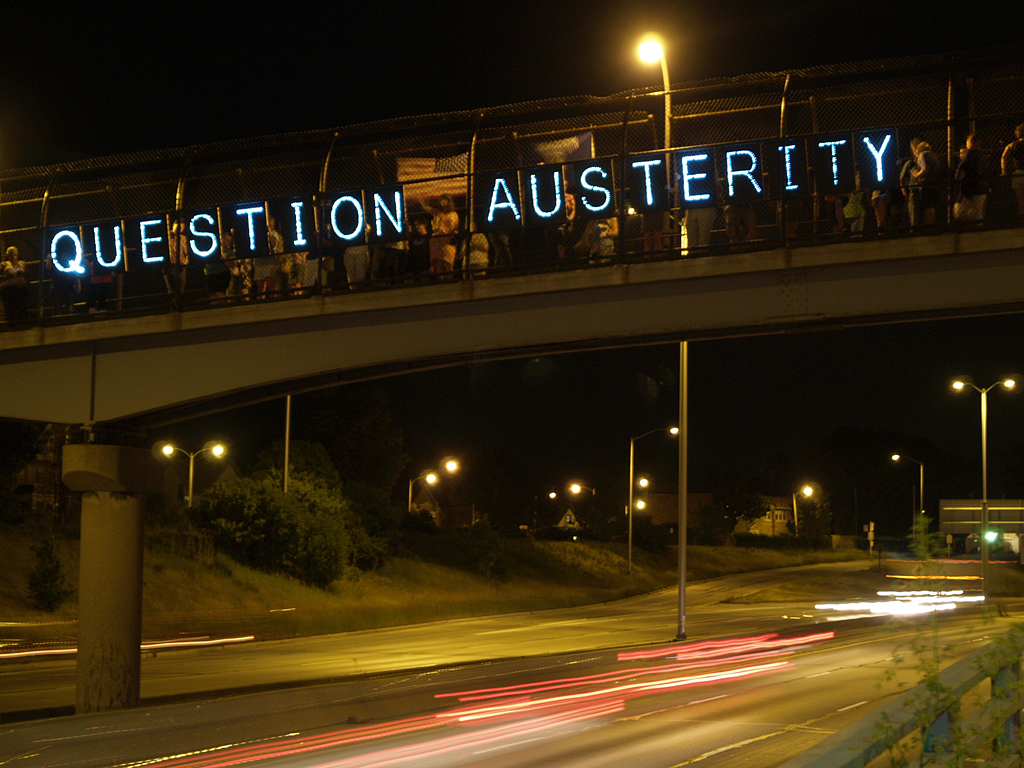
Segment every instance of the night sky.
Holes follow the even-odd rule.
[[[8,3],[0,21],[0,168],[46,164],[100,155],[342,125],[383,118],[580,94],[604,95],[634,87],[660,84],[660,74],[637,61],[634,47],[642,33],[655,30],[664,38],[673,81],[1020,42],[1024,10],[980,2],[968,14],[947,3],[655,2],[609,0],[605,2],[429,3],[233,4],[136,6],[122,13],[75,4]],[[886,429],[929,441],[943,451],[975,461],[979,439],[978,396],[955,398],[947,390],[950,376],[964,371],[986,385],[1005,373],[1024,371],[1021,315],[692,343],[691,348],[691,478],[725,466],[753,476],[774,452],[796,460],[836,428]],[[498,447],[549,468],[552,485],[576,476],[600,488],[612,466],[625,471],[630,437],[676,420],[677,344],[486,364],[385,381],[415,474],[447,452],[467,454]],[[248,444],[237,453],[248,458],[261,441],[280,434],[284,407],[277,404],[181,427],[186,433],[243,432],[227,439]],[[990,437],[994,456],[1024,442],[1024,396],[990,398]],[[671,448],[653,439],[643,450],[655,453]]]

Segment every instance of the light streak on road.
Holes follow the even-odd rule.
[[[817,610],[831,610],[839,612],[865,612],[875,615],[917,615],[940,611],[954,610],[960,603],[975,603],[984,602],[984,595],[964,595],[962,590],[941,591],[921,590],[911,591],[881,591],[876,594],[880,597],[887,597],[896,599],[873,601],[865,601],[815,605]]]
[[[177,640],[145,642],[140,645],[141,651],[175,648],[185,648],[234,644],[254,641],[256,636],[250,635],[225,638],[211,638],[207,636],[192,638],[185,638]],[[23,658],[28,658],[40,656],[69,655],[78,653],[76,647],[68,648],[44,649],[31,649],[20,651],[0,652],[0,659]]]
[[[785,638],[772,634],[736,639],[708,641],[619,654],[619,660],[673,658],[682,663],[635,667],[585,676],[556,678],[531,683],[437,694],[436,699],[455,699],[462,705],[440,713],[304,736],[296,734],[265,741],[227,744],[196,752],[128,764],[121,768],[156,766],[163,768],[231,768],[265,760],[290,759],[315,768],[382,768],[457,754],[463,755],[508,748],[551,734],[556,730],[624,711],[627,702],[649,696],[763,676],[794,668],[786,658],[800,647],[835,637],[833,631]],[[384,739],[409,736],[423,732],[416,743],[387,747],[359,755],[337,756],[336,751],[364,748]]]

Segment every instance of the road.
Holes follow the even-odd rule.
[[[256,688],[302,674],[307,682],[357,669],[359,679],[120,712],[0,726],[0,766],[85,768],[157,759],[165,767],[223,765],[227,756],[251,758],[287,752],[287,765],[368,765],[609,766],[748,765],[768,767],[779,763],[885,702],[897,689],[877,689],[886,669],[902,669],[893,660],[893,647],[920,632],[911,624],[894,634],[843,623],[836,640],[819,639],[790,656],[759,656],[788,650],[756,648],[692,662],[700,667],[671,669],[679,650],[692,654],[705,638],[781,629],[820,632],[824,627],[805,626],[819,616],[803,607],[722,605],[714,600],[765,584],[763,574],[705,584],[692,593],[691,641],[645,659],[625,659],[609,646],[646,652],[669,643],[675,627],[674,593],[660,593],[604,606],[440,624],[287,643],[159,655],[144,664],[145,685],[156,691]],[[477,725],[460,724],[450,715],[455,709],[479,706],[438,694],[597,675],[608,679],[566,682],[567,688],[517,691],[516,711],[487,716]],[[67,677],[69,664],[3,666],[3,696],[10,696],[9,681],[23,688],[36,671],[34,687],[41,695]],[[1006,626],[1003,620],[969,633],[967,623],[943,623],[943,639],[959,638],[958,654],[966,653]],[[694,675],[723,674],[743,676],[694,680]],[[907,668],[897,675],[908,683],[913,676]],[[658,686],[635,691],[652,680]],[[512,701],[506,691],[497,703]]]
[[[669,589],[621,601],[576,608],[496,616],[243,645],[145,653],[142,659],[142,702],[160,702],[182,696],[211,695],[217,692],[249,692],[287,684],[337,681],[363,675],[543,655],[562,654],[669,641],[675,637],[678,617],[677,590]],[[847,563],[803,566],[766,572],[738,574],[687,586],[687,636],[695,639],[732,634],[783,630],[794,624],[822,618],[821,613],[802,605],[748,605],[723,603],[727,598],[765,588],[767,581],[778,584],[788,580],[868,569],[866,560]],[[67,659],[0,664],[0,714],[74,706],[75,661]]]

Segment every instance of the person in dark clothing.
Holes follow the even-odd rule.
[[[954,218],[959,221],[982,221],[989,192],[989,188],[984,161],[976,136],[972,134],[967,137],[966,145],[961,152],[961,158],[954,177],[958,185],[957,195],[954,204]]]

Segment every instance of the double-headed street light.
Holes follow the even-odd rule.
[[[226,448],[223,444],[216,441],[209,441],[197,452],[188,452],[170,442],[158,443],[155,447],[157,453],[169,459],[177,452],[189,457],[189,472],[187,506],[191,508],[193,504],[194,464],[195,457],[207,452],[215,458],[220,459],[226,455]]]
[[[989,518],[987,483],[987,393],[999,385],[1009,391],[1014,390],[1020,380],[1019,376],[1014,375],[1006,377],[985,388],[976,386],[970,377],[961,377],[954,380],[951,386],[957,392],[965,391],[970,387],[981,394],[981,431],[982,453],[982,504],[981,527],[981,546],[983,577],[983,595],[988,598],[989,582],[988,578],[989,546],[988,534]]]
[[[415,483],[422,480],[429,485],[433,485],[437,483],[439,479],[437,472],[430,470],[426,470],[418,476],[409,480],[408,489],[408,498],[407,513],[412,514],[413,488]],[[454,459],[447,459],[442,464],[442,468],[447,474],[452,475],[456,474],[460,470],[460,465],[458,461]]]
[[[631,574],[632,566],[632,543],[634,500],[635,483],[634,478],[634,445],[637,440],[650,435],[661,432],[667,432],[672,435],[676,435],[680,432],[678,427],[657,428],[630,439],[629,487],[628,516],[627,573]],[[641,479],[642,487],[646,487],[647,479]]]
[[[902,459],[906,459],[918,465],[920,478],[919,487],[919,505],[921,514],[925,515],[925,509],[923,497],[924,479],[924,474],[923,463],[911,457],[897,453],[893,453],[890,458],[894,463],[898,462]],[[916,513],[912,519],[912,525],[916,526]]]

